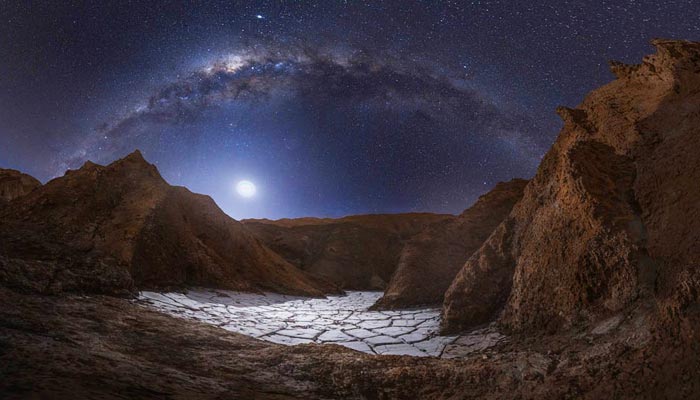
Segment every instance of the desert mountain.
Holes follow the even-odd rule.
[[[477,250],[499,224],[509,213],[514,205],[522,196],[527,180],[515,179],[508,182],[498,183],[492,190],[480,197],[474,205],[466,210],[456,218],[443,220],[430,226],[409,240],[402,250],[397,268],[384,295],[376,304],[375,308],[401,308],[442,303],[445,292],[462,266],[472,253]]]
[[[455,216],[423,213],[408,213],[406,214],[384,214],[351,216],[337,219],[314,218],[285,219],[276,221],[264,220],[243,220],[245,227],[272,249],[291,263],[314,276],[330,281],[345,289],[368,290],[377,290],[385,288],[396,268],[401,252],[406,241],[430,225],[454,219]]]
[[[116,289],[129,289],[132,281],[138,287],[175,287],[197,285],[247,291],[264,289],[293,294],[318,295],[332,288],[307,276],[262,244],[245,230],[241,224],[224,214],[210,197],[192,193],[185,188],[169,186],[159,174],[156,167],[146,162],[139,151],[104,167],[88,162],[81,168],[56,179],[18,199],[0,212],[3,239],[0,254],[7,265],[3,268],[4,280],[13,280],[15,285],[50,291],[68,290],[72,284],[98,290],[108,275],[116,282]],[[71,279],[54,279],[57,273],[74,275]],[[60,287],[50,287],[59,281],[64,282]]]
[[[455,331],[475,326],[498,316],[502,325],[520,331],[546,329],[554,331],[622,312],[634,305],[650,307],[658,311],[667,328],[682,329],[686,317],[696,314],[700,287],[700,161],[697,155],[700,151],[700,44],[681,41],[654,40],[657,54],[645,58],[640,65],[610,64],[617,79],[593,92],[575,109],[562,108],[558,110],[565,124],[557,140],[543,160],[536,175],[527,187],[522,199],[486,242],[469,260],[453,282],[444,298],[444,331]]]
[[[41,186],[40,182],[31,176],[15,170],[0,168],[0,205],[4,202],[8,202],[16,198],[24,195]]]

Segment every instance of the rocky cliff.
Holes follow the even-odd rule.
[[[0,205],[4,202],[8,202],[18,197],[24,196],[24,195],[41,186],[41,183],[36,179],[31,176],[15,170],[0,168]]]
[[[1,279],[23,288],[44,291],[58,291],[82,287],[92,291],[127,290],[134,284],[138,287],[178,287],[196,285],[241,290],[271,290],[291,294],[319,295],[333,287],[307,276],[262,244],[245,230],[241,224],[225,215],[209,197],[191,193],[186,188],[169,186],[159,174],[156,167],[146,162],[140,152],[136,152],[105,167],[88,162],[81,168],[56,179],[18,199],[0,212],[2,243],[0,247]],[[107,276],[114,285],[113,289],[105,286]]]
[[[547,330],[555,331],[624,311],[630,307],[640,305],[656,308],[674,329],[683,330],[685,316],[694,314],[698,303],[700,262],[700,162],[700,44],[681,41],[655,40],[656,54],[645,58],[640,65],[610,64],[616,80],[594,91],[575,109],[561,108],[557,111],[566,123],[557,140],[545,157],[521,200],[506,219],[462,268],[446,294],[444,305],[444,331],[454,331],[469,328],[497,317],[502,325],[517,331]]]
[[[409,240],[402,250],[397,268],[384,295],[376,304],[374,308],[402,308],[423,305],[441,304],[445,293],[457,273],[472,253],[478,249],[491,233],[509,213],[514,205],[522,196],[527,180],[515,179],[497,184],[492,190],[480,197],[474,205],[454,219],[448,219],[432,225]]]
[[[455,216],[423,213],[387,214],[351,216],[337,219],[302,218],[273,221],[267,220],[243,220],[245,227],[272,249],[291,263],[314,276],[333,282],[344,289],[357,290],[383,290],[391,278],[397,266],[400,254],[406,241],[432,224],[453,219]]]

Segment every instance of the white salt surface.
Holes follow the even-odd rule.
[[[504,337],[491,329],[483,334],[485,341],[481,343],[479,334],[467,336],[438,336],[439,308],[392,311],[366,311],[383,294],[379,292],[349,292],[343,296],[329,296],[324,299],[299,297],[268,293],[258,294],[203,289],[180,293],[141,292],[139,303],[171,315],[197,320],[219,326],[225,329],[264,340],[286,345],[309,343],[334,343],[367,353],[420,356],[443,356],[448,357],[463,356],[473,351],[480,351],[497,344]]]

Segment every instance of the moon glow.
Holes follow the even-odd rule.
[[[254,196],[256,192],[256,186],[251,181],[245,180],[241,180],[243,181],[238,182],[236,186],[236,190],[239,195],[245,198],[249,198]]]

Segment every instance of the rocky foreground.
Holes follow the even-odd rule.
[[[343,270],[351,242],[328,237],[333,231],[346,238],[388,218],[371,219],[336,231],[318,227],[337,223],[312,221],[313,232],[282,234],[292,245],[272,250],[275,234],[258,233],[225,216],[210,199],[168,185],[138,153],[105,167],[91,164],[42,186],[12,171],[0,183],[0,345],[0,398],[405,398],[502,399],[553,398],[683,399],[700,397],[700,185],[700,43],[656,40],[657,53],[637,65],[611,64],[617,79],[587,96],[579,107],[558,109],[566,124],[534,177],[519,194],[505,196],[499,216],[482,218],[496,228],[478,232],[486,240],[468,256],[467,241],[442,232],[459,217],[407,226],[412,236],[400,239],[392,258],[416,241],[423,247],[405,276],[420,283],[420,267],[441,271],[440,282],[450,281],[441,311],[443,332],[469,337],[457,359],[372,355],[333,345],[303,344],[291,347],[260,341],[215,326],[151,311],[134,299],[137,288],[182,289],[195,285],[254,291],[265,290],[319,296],[339,289],[322,274],[324,265],[364,284],[387,282],[386,264],[349,273]],[[433,266],[447,259],[430,251],[431,231],[444,249],[444,242],[456,240],[467,262]],[[485,347],[478,333],[493,326],[507,337]],[[424,295],[407,288],[404,292],[412,302]],[[276,222],[295,229],[309,224]],[[419,287],[411,284],[388,285],[401,288]],[[401,280],[395,271],[389,282]]]
[[[643,317],[632,315],[611,319],[590,330],[555,336],[515,337],[487,350],[474,352],[456,360],[402,356],[372,356],[335,345],[279,345],[236,334],[211,325],[175,318],[143,308],[132,301],[108,296],[59,296],[27,295],[0,288],[0,394],[7,399],[42,398],[146,398],[329,399],[342,398],[365,399],[434,399],[611,398],[626,399],[693,398],[700,390],[698,375],[700,355],[697,347],[679,347],[678,343],[660,338],[650,331]]]

